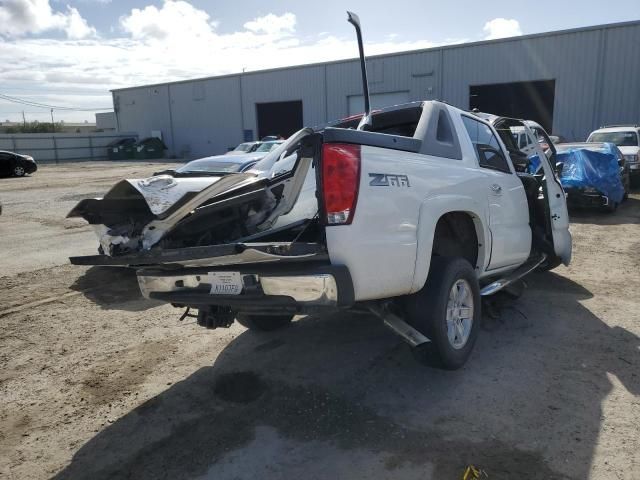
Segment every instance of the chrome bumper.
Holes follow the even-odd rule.
[[[335,277],[329,273],[319,273],[304,275],[278,275],[272,274],[266,275],[255,273],[241,273],[243,288],[241,294],[232,296],[235,304],[245,298],[255,300],[256,296],[261,297],[289,297],[302,307],[334,307],[339,305],[338,285]],[[144,297],[151,298],[153,294],[163,294],[183,292],[197,293],[210,299],[212,304],[223,303],[222,296],[209,294],[210,285],[206,284],[208,274],[147,274],[138,272],[138,281],[140,289]]]

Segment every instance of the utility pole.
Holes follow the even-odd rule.
[[[55,126],[53,114],[53,109],[50,110],[51,115],[52,131],[54,134],[55,132]]]
[[[26,120],[24,110],[22,111],[23,121],[23,127],[26,128]]]

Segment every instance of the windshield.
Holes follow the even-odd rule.
[[[282,143],[283,142],[277,142],[273,141],[275,142],[266,142],[259,146],[256,150],[256,152],[268,152],[270,151]]]
[[[195,160],[188,163],[177,169],[176,168],[176,173],[190,173],[194,172],[203,173],[211,173],[222,174],[238,172],[242,167],[242,163],[232,162],[226,162],[218,160],[201,159],[199,160]]]
[[[253,144],[251,143],[241,143],[243,144],[239,144],[233,151],[240,152],[250,152],[251,149]]]
[[[626,146],[638,146],[638,137],[636,133],[632,131],[619,131],[617,132],[598,132],[592,133],[588,140],[590,142],[605,142],[614,143],[617,147]]]

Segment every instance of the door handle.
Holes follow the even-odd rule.
[[[494,193],[496,195],[501,195],[502,193],[502,188],[500,185],[496,184],[492,184],[490,188],[493,194]]]

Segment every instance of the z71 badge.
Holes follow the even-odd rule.
[[[369,173],[369,176],[372,177],[370,182],[370,186],[385,186],[406,187],[410,187],[409,179],[407,175],[392,174],[376,173]]]

